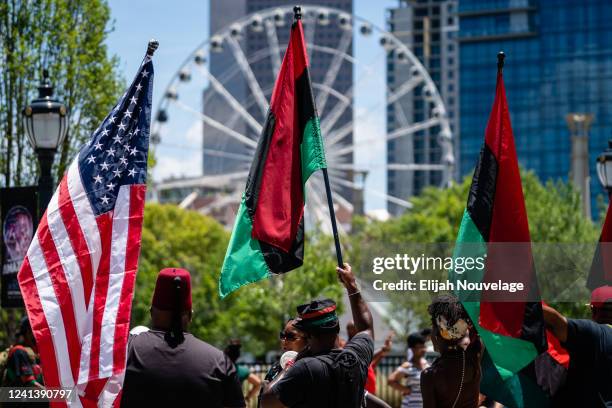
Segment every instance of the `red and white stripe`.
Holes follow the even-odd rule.
[[[124,375],[132,298],[139,255],[146,185],[124,185],[120,187],[114,210],[95,217],[82,183],[77,158],[72,164],[51,200],[32,241],[18,277],[29,317],[39,350],[46,386],[77,389],[80,397],[69,403],[53,403],[52,406],[96,407],[110,407],[117,403]]]

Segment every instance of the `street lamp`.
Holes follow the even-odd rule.
[[[39,96],[23,109],[24,123],[30,143],[38,156],[40,171],[38,183],[39,193],[39,212],[41,216],[48,204],[53,193],[53,178],[51,174],[51,170],[57,148],[63,141],[67,132],[67,109],[63,103],[53,98],[54,89],[49,79],[48,71],[44,69],[43,74],[43,79],[38,88]]]
[[[608,142],[608,148],[604,151],[597,157],[597,161],[596,165],[598,177],[600,182],[605,189],[608,193],[609,197],[612,197],[612,138]]]

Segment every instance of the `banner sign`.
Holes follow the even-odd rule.
[[[0,188],[0,210],[1,274],[1,308],[8,308],[23,307],[23,302],[17,278],[17,273],[26,255],[37,224],[37,187]]]

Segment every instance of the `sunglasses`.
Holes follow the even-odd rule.
[[[280,331],[279,335],[279,339],[282,341],[283,340],[291,342],[296,340],[300,338],[301,337],[297,336],[293,333],[284,331]]]

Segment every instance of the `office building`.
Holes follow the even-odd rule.
[[[421,62],[434,82],[445,104],[453,136],[456,156],[459,137],[458,92],[458,49],[456,41],[457,27],[457,0],[400,0],[397,8],[387,10],[387,27]],[[437,140],[440,129],[438,125],[396,139],[390,140],[387,144],[387,160],[389,164],[398,163],[439,164],[441,160],[441,150]],[[387,132],[390,133],[400,128],[424,121],[431,117],[431,104],[425,100],[421,86],[387,106]],[[440,185],[442,175],[440,171],[424,170],[413,171],[399,170],[387,170],[387,191],[389,195],[403,199],[407,199],[419,193],[425,186]],[[400,58],[397,52],[389,52],[387,59],[387,77],[388,93],[392,94],[411,78],[410,65]],[[399,215],[405,208],[390,202],[388,207],[390,214]]]

